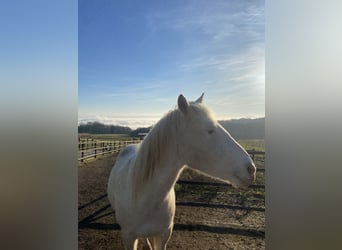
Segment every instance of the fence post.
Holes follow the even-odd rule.
[[[84,152],[84,145],[82,142],[81,147],[81,158],[82,156],[81,162],[83,162]]]
[[[94,158],[96,158],[96,150],[97,152],[96,147],[96,140],[94,143]]]

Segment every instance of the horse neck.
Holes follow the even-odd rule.
[[[160,163],[155,169],[153,174],[150,179],[148,183],[146,183],[146,187],[147,192],[145,192],[149,197],[150,200],[155,200],[157,201],[165,198],[172,190],[183,168],[184,164],[180,158],[178,154],[177,144],[175,142],[168,145],[167,153],[160,155]]]

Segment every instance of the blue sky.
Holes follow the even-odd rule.
[[[78,33],[79,51],[79,120],[97,120],[107,123],[135,126],[134,122],[144,125],[154,121],[176,105],[177,96],[182,92],[190,101],[196,98],[205,91],[205,102],[216,114],[219,119],[246,117],[264,117],[265,90],[264,9],[264,1],[113,1],[105,0],[99,1],[79,0],[79,29]]]

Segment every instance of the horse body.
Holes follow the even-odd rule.
[[[255,167],[247,152],[216,122],[209,111],[201,104],[203,95],[195,102],[189,104],[181,94],[178,99],[178,108],[170,112],[159,121],[149,133],[141,144],[128,146],[120,154],[110,174],[107,191],[109,200],[114,210],[117,221],[121,226],[123,240],[126,248],[134,250],[137,248],[137,238],[146,238],[151,249],[166,249],[166,245],[172,233],[175,210],[175,199],[174,186],[184,166],[189,166],[217,178],[230,182],[236,186],[248,186],[255,179]]]
[[[139,193],[139,196],[134,197],[133,182],[135,162],[140,145],[131,145],[125,148],[119,155],[116,163],[110,175],[107,194],[111,204],[115,211],[116,218],[122,229],[122,235],[126,246],[133,249],[137,238],[152,238],[155,245],[155,249],[162,249],[170,237],[172,232],[173,224],[173,220],[175,212],[175,193],[173,187],[183,166],[178,163],[178,168],[175,167],[177,163],[175,159],[171,159],[164,165],[156,167],[155,178],[151,178],[144,188],[144,192]],[[160,248],[157,247],[158,242],[160,242]]]

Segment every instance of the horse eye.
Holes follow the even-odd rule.
[[[215,130],[212,129],[208,130],[209,135],[210,134],[213,134],[215,132],[213,131]]]

